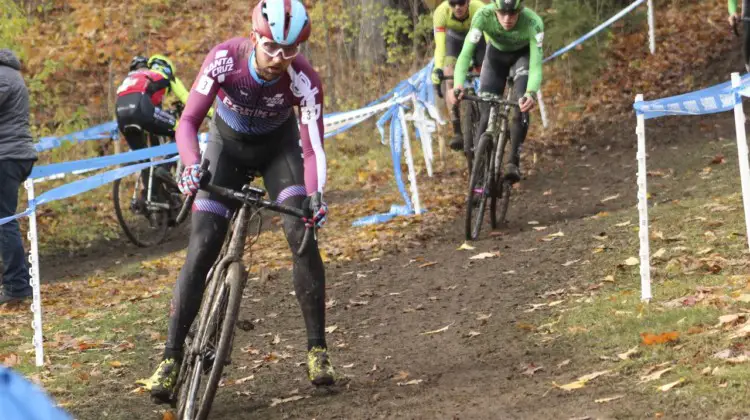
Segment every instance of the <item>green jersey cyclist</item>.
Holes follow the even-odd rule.
[[[495,0],[492,4],[486,6],[479,10],[472,20],[472,26],[464,44],[456,65],[454,77],[455,95],[460,100],[463,95],[463,86],[471,58],[483,35],[489,40],[485,59],[482,65],[480,80],[480,94],[485,92],[500,95],[504,92],[507,77],[513,70],[514,78],[514,97],[519,98],[520,112],[514,110],[510,129],[512,145],[511,160],[505,170],[506,179],[516,183],[522,177],[519,169],[521,146],[527,134],[529,123],[528,113],[535,107],[536,93],[540,87],[542,79],[542,45],[544,34],[543,20],[530,9],[522,5],[522,0]],[[478,133],[485,132],[488,122],[488,107],[483,107],[482,116]]]

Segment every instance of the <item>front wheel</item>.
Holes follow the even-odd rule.
[[[460,104],[460,113],[461,131],[463,138],[463,148],[467,163],[467,167],[470,173],[471,172],[473,163],[473,151],[476,122],[478,121],[478,111],[475,104],[470,101],[463,100]]]
[[[205,420],[208,416],[220,381],[225,363],[228,359],[231,352],[235,326],[239,313],[246,276],[246,272],[240,263],[234,262],[227,267],[226,275],[208,314],[209,320],[205,329],[195,340],[199,340],[201,346],[199,354],[195,355],[194,363],[190,372],[186,372],[187,376],[185,385],[190,389],[180,395],[187,399],[180,402],[180,418],[186,420]],[[207,372],[208,377],[205,383],[205,387],[201,390],[201,375]]]
[[[494,183],[493,176],[493,161],[492,157],[493,145],[493,141],[492,136],[488,133],[484,133],[480,138],[479,143],[475,151],[468,192],[467,197],[467,205],[465,225],[466,240],[477,240],[484,217],[486,202]]]
[[[495,161],[494,180],[494,184],[497,188],[497,191],[493,191],[492,197],[490,201],[490,211],[491,227],[494,229],[507,223],[507,216],[512,188],[512,183],[505,179],[504,169],[506,164],[510,161],[510,143],[508,130],[506,129],[507,123],[504,122],[501,130],[500,143],[497,153],[499,154]]]

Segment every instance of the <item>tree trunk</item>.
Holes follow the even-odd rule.
[[[320,4],[322,12],[322,17],[323,29],[325,33],[325,43],[326,65],[325,63],[326,72],[325,76],[328,83],[328,92],[326,95],[328,98],[328,108],[330,112],[336,109],[336,102],[335,85],[332,73],[332,69],[333,63],[330,52],[331,42],[328,23],[327,20],[327,9],[324,0],[320,0]]]
[[[357,54],[359,62],[364,65],[364,69],[370,69],[372,65],[385,63],[387,56],[384,37],[383,38],[382,29],[385,22],[384,8],[389,6],[388,0],[360,0],[360,29]]]
[[[411,69],[412,72],[416,71],[421,62],[420,54],[419,41],[417,34],[417,29],[419,21],[419,8],[420,0],[410,0],[410,7],[411,11],[413,28],[412,33],[412,51],[413,59]]]

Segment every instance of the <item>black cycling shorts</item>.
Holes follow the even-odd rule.
[[[247,182],[249,174],[259,173],[263,178],[264,185],[271,199],[281,203],[293,197],[297,197],[294,204],[299,206],[298,201],[307,196],[304,179],[304,168],[300,138],[296,117],[292,114],[289,119],[274,131],[263,135],[249,135],[236,132],[220,118],[214,118],[209,125],[209,140],[203,156],[209,161],[209,171],[211,175],[210,184],[238,190]],[[200,191],[195,200],[194,211],[206,211],[229,217],[240,204],[236,201]]]
[[[127,142],[132,150],[140,149],[146,147],[145,139],[142,133],[137,130],[130,130],[126,129],[129,125],[139,128],[143,131],[157,135],[163,136],[174,137],[175,131],[176,119],[172,114],[153,105],[149,96],[142,93],[131,93],[118,97],[116,104],[116,116],[119,130],[125,137]]]
[[[460,33],[450,29],[446,31],[446,58],[450,58],[446,62],[454,66],[456,60],[460,54],[463,47],[465,38],[467,34],[465,33]],[[473,58],[473,66],[480,66],[483,62],[487,46],[486,45],[484,37],[482,37],[478,43],[477,43]]]

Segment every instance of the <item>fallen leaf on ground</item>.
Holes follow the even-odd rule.
[[[741,318],[742,318],[746,317],[747,313],[738,313],[734,314],[731,314],[723,315],[719,317],[719,323],[715,326],[718,327],[723,326],[729,324],[733,324]]]
[[[696,255],[704,255],[709,253],[714,249],[712,248],[704,248],[696,253]]]
[[[528,305],[532,307],[529,309],[523,311],[526,313],[530,313],[540,308],[547,307],[548,305],[547,303],[535,304],[532,304],[534,303]]]
[[[558,369],[567,365],[570,364],[571,360],[569,359],[567,359],[557,364],[557,367]]]
[[[233,383],[236,384],[241,384],[243,383],[254,379],[254,375],[252,375],[239,379],[238,379]]]
[[[618,395],[610,397],[597,399],[596,398],[595,403],[604,403],[614,401],[622,398],[626,395]]]
[[[750,303],[750,294],[741,294],[735,299],[738,301],[745,303]]]
[[[392,377],[393,380],[398,381],[402,381],[406,379],[409,375],[409,372],[405,371],[399,371],[396,375]]]
[[[575,381],[565,385],[558,385],[555,383],[552,384],[561,389],[569,391],[582,388],[589,382],[599,377],[607,374],[613,371],[611,370],[605,370],[591,373],[580,377]]]
[[[417,385],[423,382],[425,380],[421,379],[415,379],[405,382],[401,382],[397,383],[398,386],[402,386]]]
[[[481,333],[476,331],[468,331],[470,332],[466,335],[471,338],[476,336],[481,335]]]
[[[528,221],[527,223],[530,225],[539,225],[539,222],[537,221]]]
[[[553,385],[559,388],[567,391],[571,391],[577,389],[583,388],[585,386],[585,382],[583,381],[578,380],[564,385],[557,385],[557,384],[553,382]]]
[[[325,328],[325,332],[330,334],[331,333],[335,332],[338,328],[338,326],[334,325]]]
[[[640,351],[638,346],[636,346],[623,353],[618,354],[617,356],[622,360],[626,360],[631,359],[629,358],[636,355],[641,352]]]
[[[537,366],[532,363],[532,364],[525,365],[521,364],[522,374],[528,376],[533,376],[533,374],[540,370],[544,370],[542,366]]]
[[[661,248],[655,252],[652,256],[652,258],[658,259],[663,257],[666,253],[666,249],[662,248]]]
[[[296,395],[290,397],[281,399],[273,398],[270,407],[274,407],[280,404],[296,401],[307,398],[311,398],[310,397],[309,395]]]
[[[163,414],[162,420],[176,420],[176,417],[174,413],[170,410],[166,411]]]
[[[736,364],[744,363],[750,361],[750,357],[748,357],[748,353],[749,352],[745,351],[740,354],[735,355],[735,352],[731,349],[725,349],[714,354],[712,357],[723,360],[729,363]]]
[[[643,383],[652,381],[660,379],[661,376],[665,373],[670,371],[674,368],[673,367],[669,367],[664,369],[645,375],[640,377],[640,383]]]
[[[543,238],[542,237],[542,241],[544,241],[548,242],[553,240],[556,238],[565,236],[563,232],[562,231],[558,231],[557,233],[550,234]]]
[[[485,252],[478,254],[471,257],[469,258],[472,260],[481,260],[489,258],[493,258],[497,256],[495,253]]]
[[[489,319],[492,315],[492,313],[488,314],[477,314],[477,316],[476,320],[481,321],[485,321]]]
[[[432,262],[429,262],[419,265],[418,268],[424,268],[438,264],[437,260]]]
[[[608,374],[612,372],[612,370],[606,370],[602,371],[599,371],[595,372],[579,377],[578,380],[582,380],[586,382],[590,381],[601,376]]]
[[[632,223],[629,220],[627,221],[615,224],[616,227],[625,227],[630,225]]]
[[[739,328],[732,334],[731,334],[729,338],[732,339],[740,338],[744,338],[750,335],[750,322],[749,322],[745,324],[744,324]]]
[[[636,257],[630,257],[624,261],[624,264],[627,266],[634,266],[639,264],[639,259]]]
[[[567,267],[572,265],[580,261],[581,261],[581,259],[577,259],[575,260],[571,260],[566,262],[562,264],[562,266]]]
[[[119,368],[123,366],[123,363],[119,361],[113,361],[109,362],[109,365],[114,368]]]
[[[671,342],[676,342],[679,338],[679,332],[675,331],[658,334],[644,333],[640,334],[642,338],[642,344],[646,345],[663,344]]]
[[[533,226],[532,229],[536,231],[542,231],[547,229],[547,226]]]
[[[450,326],[452,326],[455,322],[450,323],[452,324],[446,325],[446,326],[439,329],[425,332],[420,333],[420,335],[428,335],[440,333],[444,332],[448,330]]]
[[[605,198],[600,201],[603,203],[609,201],[615,200],[616,199],[620,197],[620,196],[619,192],[618,194],[611,196]]]
[[[674,382],[662,385],[662,386],[657,387],[657,389],[663,392],[666,392],[670,390],[675,387],[679,386],[686,382],[686,378],[680,378],[680,379]]]
[[[475,247],[468,244],[469,243],[464,242],[461,246],[456,249],[459,250],[474,250],[475,248]]]
[[[353,363],[345,365],[341,366],[344,368],[352,368],[356,365]]]
[[[363,300],[359,301],[351,299],[350,298],[349,302],[351,305],[356,306],[364,306],[369,304],[369,301],[367,301]]]

